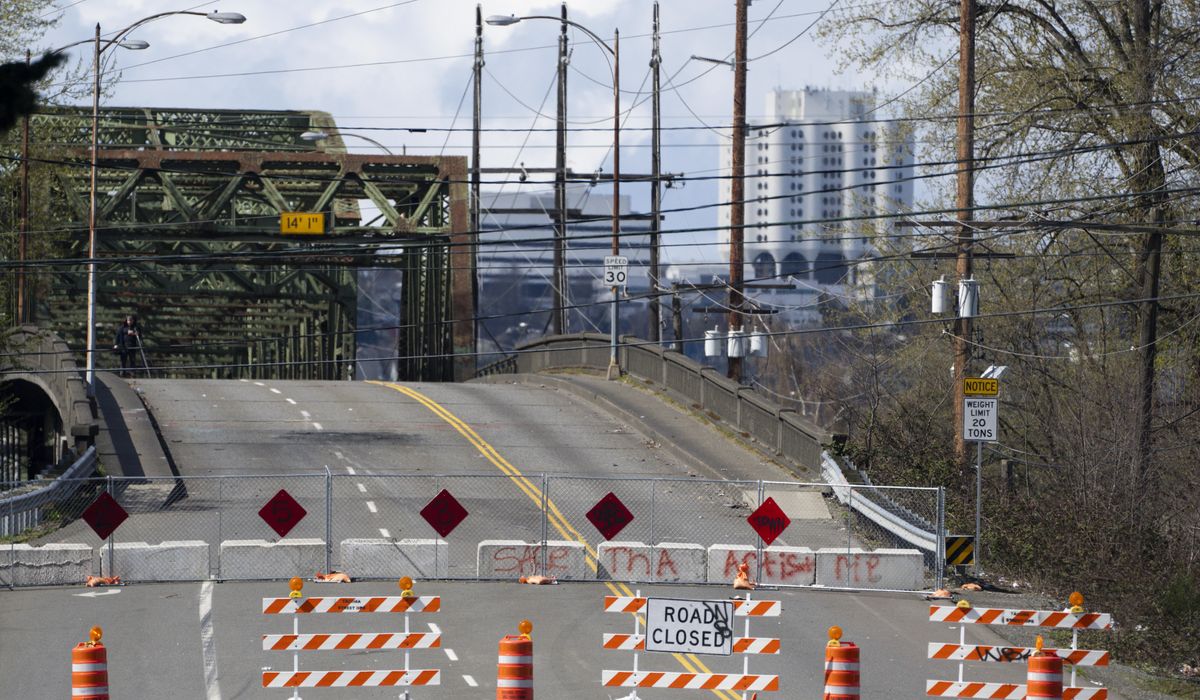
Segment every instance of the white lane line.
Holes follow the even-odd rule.
[[[356,472],[354,468],[350,466],[345,467],[349,475],[356,475]]]
[[[238,381],[246,383],[250,382],[249,381],[249,380],[244,378],[240,378]]]
[[[378,512],[376,505],[373,501],[369,500],[365,502],[368,510],[373,514]]]
[[[366,489],[365,485],[361,483],[357,483],[356,485],[358,489],[361,493],[366,493]]]
[[[477,683],[471,675],[463,674],[463,678],[467,685],[471,687],[477,687]]]
[[[334,450],[334,452],[335,456],[339,459],[345,460],[345,457],[343,453],[337,450]]]
[[[281,391],[277,389],[272,387],[268,389],[273,393],[277,394],[281,394],[282,393]]]
[[[290,398],[285,398],[285,399],[288,403],[292,405],[296,405],[296,401],[294,399]]]
[[[431,631],[436,634],[441,634],[442,632],[439,626],[435,623],[427,623]]]
[[[204,668],[204,675],[206,691],[206,700],[221,700],[215,638],[212,617],[212,603],[213,581],[206,581],[201,584],[199,603],[199,613],[201,632],[201,646]]]
[[[450,661],[457,661],[458,657],[453,650],[449,648],[445,648],[444,650],[446,654]]]
[[[382,537],[387,538],[391,538],[391,536],[390,531],[386,528],[380,528],[379,531]]]
[[[323,427],[320,423],[316,422],[312,422],[312,425],[314,429],[318,431],[322,431]]]
[[[311,419],[311,413],[305,410],[301,410],[300,413],[305,420],[307,420]]]
[[[259,387],[263,387],[266,385],[262,382],[254,381],[256,382],[253,382],[254,385]]]

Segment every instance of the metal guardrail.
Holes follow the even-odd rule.
[[[872,500],[866,493],[870,490],[889,489],[889,486],[852,486],[838,464],[829,453],[823,453],[821,472],[833,489],[834,495],[840,502],[900,539],[941,559],[942,539],[937,537],[937,531],[924,530],[898,515],[892,510]],[[942,511],[941,504],[938,513]]]
[[[6,537],[16,535],[36,527],[42,523],[43,510],[47,505],[71,499],[84,482],[83,480],[95,470],[97,463],[97,455],[95,447],[89,447],[62,475],[46,485],[0,498],[0,536]]]

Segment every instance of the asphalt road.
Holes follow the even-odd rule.
[[[261,650],[261,634],[291,632],[291,617],[261,615],[262,597],[287,597],[285,583],[133,585],[100,597],[81,597],[82,589],[20,590],[0,593],[0,674],[5,698],[69,697],[69,651],[96,623],[104,628],[113,698],[290,698],[290,691],[261,689],[261,670],[291,670],[291,653]],[[554,587],[491,583],[438,583],[418,584],[417,594],[442,596],[442,612],[411,615],[411,631],[428,632],[433,622],[443,634],[442,649],[413,650],[410,667],[441,669],[442,686],[412,689],[413,698],[494,698],[497,643],[502,634],[514,634],[517,622],[525,617],[534,623],[536,698],[617,698],[629,692],[600,686],[601,670],[631,670],[633,653],[601,650],[601,634],[633,632],[630,615],[602,612],[602,600],[611,590],[599,583],[563,584]],[[912,595],[785,590],[757,592],[755,598],[783,600],[783,616],[753,620],[751,635],[780,638],[782,654],[749,656],[751,672],[780,674],[781,691],[759,697],[819,698],[827,627],[836,624],[861,648],[863,698],[923,697],[925,679],[955,679],[956,663],[925,660],[927,641],[957,642],[958,628],[927,622],[927,604]],[[302,652],[301,670],[350,670],[403,668],[403,652]],[[402,615],[302,615],[300,632],[402,632]],[[379,583],[307,584],[308,595],[395,595],[395,586]],[[1023,682],[1023,664],[969,664],[967,679]],[[722,587],[644,587],[642,593],[677,598],[720,599],[732,592]],[[396,697],[397,689],[303,690],[303,698]],[[642,654],[638,665],[643,670],[684,671],[671,654]],[[637,694],[642,698],[733,697],[707,691],[644,690]],[[742,656],[699,658],[713,672],[741,672]],[[202,640],[201,609],[210,590],[212,643],[207,654]],[[997,644],[998,639],[981,626],[967,626],[968,641]]]
[[[325,479],[334,479],[333,541],[349,537],[430,537],[433,533],[415,511],[443,487],[460,497],[473,513],[451,536],[451,560],[469,573],[474,563],[474,543],[482,538],[539,539],[539,493],[560,508],[562,518],[595,546],[599,539],[583,515],[599,497],[611,489],[639,515],[620,539],[711,541],[718,536],[753,543],[746,531],[746,485],[705,479],[723,473],[778,480],[780,473],[747,451],[720,465],[684,464],[608,413],[570,395],[529,385],[423,385],[406,387],[340,382],[140,381],[141,387],[186,482],[187,498],[172,500],[174,480],[131,487],[120,498],[136,512],[117,533],[124,541],[272,536],[254,513],[265,499],[284,486],[315,513],[322,512]],[[282,581],[135,585],[90,591],[80,588],[0,590],[0,697],[66,697],[69,693],[69,650],[96,624],[104,626],[113,698],[284,698],[290,692],[260,688],[262,669],[289,670],[293,661],[288,653],[262,651],[261,634],[291,632],[291,618],[261,614],[261,598],[286,596]],[[443,649],[413,651],[411,666],[442,669],[441,687],[413,689],[413,698],[494,697],[498,640],[524,618],[533,620],[538,698],[618,698],[629,691],[600,687],[601,670],[630,670],[633,653],[600,650],[602,633],[633,632],[631,616],[601,612],[603,596],[640,588],[620,583],[577,583],[548,587],[502,583],[420,582],[416,593],[442,595],[442,613],[411,616],[412,631],[442,630]],[[750,657],[750,671],[780,674],[782,693],[759,697],[819,697],[826,630],[836,623],[862,648],[864,698],[922,697],[926,678],[955,678],[956,664],[925,659],[927,641],[957,642],[959,629],[927,622],[927,604],[914,595],[788,589],[761,591],[755,597],[783,600],[783,617],[753,620],[750,634],[781,638],[781,655]],[[302,670],[397,669],[404,661],[399,652],[312,652],[301,655]],[[303,615],[300,632],[397,632],[404,629],[399,615]],[[642,670],[739,672],[742,657],[677,658],[669,654],[646,654],[638,661]],[[789,545],[846,541],[847,534],[831,519],[796,522],[784,535]],[[398,592],[391,582],[358,582],[348,585],[308,583],[307,595],[386,595]],[[642,586],[643,594],[719,600],[733,592],[723,586]],[[973,664],[967,679],[1021,681],[1021,667]],[[305,690],[302,697],[396,697],[398,690]],[[324,537],[324,516],[303,520],[295,535]],[[994,644],[1003,642],[983,626],[968,626],[966,640]],[[642,690],[642,698],[689,697],[683,690]],[[733,694],[696,691],[691,695],[735,700]],[[719,436],[698,432],[697,440],[721,441]],[[649,489],[646,476],[668,479]]]
[[[282,487],[310,513],[288,536],[326,538],[324,494],[328,477],[334,489],[331,542],[354,538],[435,538],[436,534],[419,512],[441,490],[449,491],[471,514],[448,540],[450,576],[474,576],[479,541],[486,539],[534,541],[542,538],[541,499],[545,496],[561,516],[547,526],[548,539],[585,539],[594,550],[603,539],[587,520],[586,513],[609,491],[617,495],[636,516],[617,539],[629,541],[756,544],[745,518],[756,504],[756,484],[717,479],[716,470],[685,464],[626,424],[581,398],[535,385],[469,384],[388,385],[356,382],[255,381],[145,381],[137,382],[186,483],[188,499],[163,510],[175,481],[132,486],[120,500],[135,514],[116,536],[126,541],[275,539],[256,512]],[[816,518],[798,520],[781,542],[817,547],[846,544],[845,529],[821,507]],[[745,448],[722,444],[741,475],[779,479],[779,471]],[[697,424],[705,439],[724,441],[713,429]],[[332,565],[341,565],[336,546]]]

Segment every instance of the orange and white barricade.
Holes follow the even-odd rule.
[[[832,626],[828,632],[830,639],[827,645],[825,655],[823,700],[858,700],[860,696],[860,648],[851,641],[841,642],[842,631],[840,627]]]
[[[973,608],[966,599],[953,606],[931,605],[929,621],[959,625],[959,643],[928,643],[928,658],[959,661],[958,681],[927,680],[926,695],[931,697],[954,698],[1026,698],[1030,689],[1023,683],[985,683],[964,681],[964,662],[1025,663],[1041,652],[1045,657],[1054,656],[1060,663],[1072,666],[1070,684],[1062,688],[1062,700],[1107,700],[1107,688],[1077,686],[1076,666],[1108,666],[1110,659],[1109,651],[1081,649],[1077,645],[1080,630],[1108,630],[1112,628],[1111,614],[1103,613],[1089,613],[1082,608],[1083,598],[1077,591],[1070,596],[1070,608],[1064,611],[1025,610],[993,608]],[[966,626],[971,624],[1020,626],[1072,630],[1072,643],[1069,649],[1046,648],[1006,647],[966,644]]]
[[[440,610],[440,596],[413,596],[411,579],[404,577],[399,582],[403,593],[399,596],[340,597],[303,598],[302,594],[303,580],[294,577],[290,583],[292,592],[288,598],[263,598],[263,613],[270,615],[294,615],[292,634],[270,634],[262,636],[263,651],[293,651],[293,667],[291,671],[262,671],[262,688],[293,688],[292,698],[299,700],[298,689],[308,687],[384,687],[440,685],[441,669],[413,669],[410,665],[410,652],[414,649],[441,648],[441,634],[413,632],[410,625],[409,613],[434,613]],[[404,664],[401,670],[300,671],[299,652],[306,651],[367,650],[404,650]],[[300,634],[299,617],[305,614],[365,614],[370,613],[404,614],[404,628],[402,632]]]
[[[520,635],[506,635],[500,639],[498,646],[497,685],[496,700],[533,700],[534,695],[533,680],[533,645],[531,637],[532,623],[527,620],[522,620],[518,627]]]
[[[97,626],[90,629],[90,640],[76,645],[72,650],[72,698],[76,700],[109,700],[108,684],[106,647],[101,643],[102,629]]]
[[[637,688],[666,688],[696,690],[715,690],[742,691],[743,700],[747,698],[750,692],[779,690],[779,679],[777,675],[749,673],[749,655],[781,653],[779,639],[750,636],[750,621],[751,617],[779,617],[783,606],[780,601],[752,601],[748,593],[745,600],[732,600],[733,616],[745,618],[744,636],[732,637],[732,653],[744,655],[742,673],[711,673],[643,671],[639,669],[640,653],[646,651],[646,636],[642,629],[645,622],[643,615],[648,599],[638,591],[635,596],[605,596],[604,612],[629,613],[634,616],[634,630],[632,634],[604,633],[602,643],[603,649],[634,651],[632,670],[602,670],[602,685],[606,687],[634,688],[628,699],[637,700]],[[730,628],[727,633],[732,636],[734,631]]]

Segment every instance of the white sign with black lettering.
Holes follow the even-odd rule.
[[[732,639],[733,605],[731,601],[718,601],[648,598],[646,610],[646,630],[645,651],[718,655],[730,655],[732,651]]]
[[[624,256],[605,256],[604,261],[604,274],[603,281],[604,285],[609,286],[625,287],[627,283],[628,271],[628,258]]]
[[[964,399],[963,422],[963,437],[964,441],[985,442],[998,442],[998,398],[981,398],[968,396]]]

